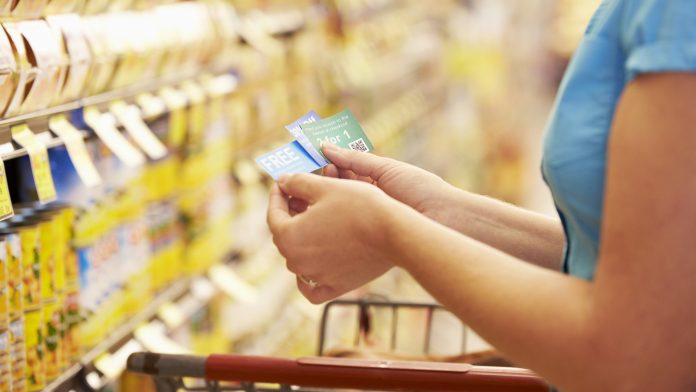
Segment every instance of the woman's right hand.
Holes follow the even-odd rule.
[[[448,214],[446,210],[453,206],[452,200],[457,189],[452,186],[438,176],[420,168],[397,160],[368,153],[359,152],[340,148],[332,144],[324,144],[323,151],[328,160],[333,163],[324,168],[324,175],[339,178],[364,181],[375,185],[391,197],[411,207],[430,218],[449,226],[446,221]]]

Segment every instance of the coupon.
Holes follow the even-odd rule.
[[[275,180],[284,174],[312,172],[323,167],[318,164],[314,160],[301,145],[297,140],[256,158],[256,163],[260,166]]]
[[[304,133],[302,129],[302,125],[319,121],[321,118],[317,113],[312,110],[292,123],[284,126],[300,144],[310,156],[314,159],[316,163],[322,167],[326,166],[328,162],[311,143],[311,142]]]
[[[301,124],[301,128],[304,134],[310,141],[312,145],[316,150],[321,152],[321,143],[332,143],[342,148],[365,152],[373,151],[373,146],[357,120],[349,109],[345,110],[325,119]]]

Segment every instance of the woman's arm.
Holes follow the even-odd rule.
[[[392,215],[391,248],[402,265],[430,292],[513,360],[530,367],[570,391],[693,390],[696,386],[693,364],[696,360],[696,336],[692,329],[696,322],[696,308],[692,305],[696,294],[696,240],[696,111],[692,108],[696,98],[696,75],[682,74],[640,76],[629,85],[617,109],[608,150],[608,167],[599,264],[595,282],[591,283],[532,267],[494,250],[432,224],[414,224],[414,214]]]
[[[325,169],[325,174],[334,177],[362,180],[376,185],[390,196],[406,204],[432,219],[457,231],[528,262],[556,270],[560,268],[565,238],[559,220],[526,210],[488,197],[467,192],[452,186],[437,176],[424,170],[397,160],[359,152],[341,149],[328,143],[324,148],[325,155],[335,164]]]
[[[419,213],[376,192],[374,187],[308,175],[296,175],[284,178],[272,194],[269,215],[270,228],[290,270],[321,283],[316,289],[297,281],[301,292],[313,302],[323,302],[367,282],[390,268],[389,260],[407,269],[431,293],[512,360],[533,369],[566,391],[662,391],[693,390],[696,386],[696,339],[691,329],[696,325],[696,283],[696,241],[692,238],[696,232],[696,109],[696,74],[663,74],[639,77],[628,86],[617,108],[608,151],[609,157],[599,266],[593,283],[534,266],[423,217]],[[303,213],[290,217],[286,195],[309,201],[310,207]]]

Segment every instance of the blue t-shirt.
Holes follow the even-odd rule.
[[[563,269],[570,274],[587,279],[593,279],[599,249],[606,164],[607,142],[617,102],[627,84],[639,74],[669,71],[696,72],[696,0],[604,0],[595,13],[563,79],[546,132],[542,170],[545,179],[551,190],[565,230],[567,240],[563,264]]]

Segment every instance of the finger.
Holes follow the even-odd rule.
[[[329,164],[322,169],[322,174],[327,177],[335,178],[339,178],[339,175],[338,170],[336,166],[332,164]]]
[[[310,204],[313,204],[322,194],[327,181],[331,181],[331,179],[316,175],[304,173],[296,173],[298,174],[284,175],[279,179],[278,184],[281,190],[286,194],[294,198],[298,198],[304,200]]]
[[[325,156],[340,169],[350,170],[360,176],[365,176],[377,181],[389,170],[394,168],[399,165],[398,161],[388,158],[378,156],[374,154],[355,151],[346,149],[342,149],[335,145],[325,142],[322,146]]]
[[[295,198],[290,198],[288,202],[290,212],[295,214],[305,212],[309,204],[305,201],[301,199]]]
[[[339,174],[339,178],[343,179],[347,179],[365,182],[369,184],[374,184],[375,180],[367,176],[360,176],[353,172],[353,171],[346,169],[338,169]]]
[[[340,169],[337,169],[339,174],[339,178],[343,179],[356,180],[360,177],[351,170],[338,168]]]
[[[273,184],[270,191],[268,208],[267,213],[267,222],[270,229],[273,234],[277,234],[284,227],[289,223],[291,217],[287,197],[282,192],[277,184]]]

